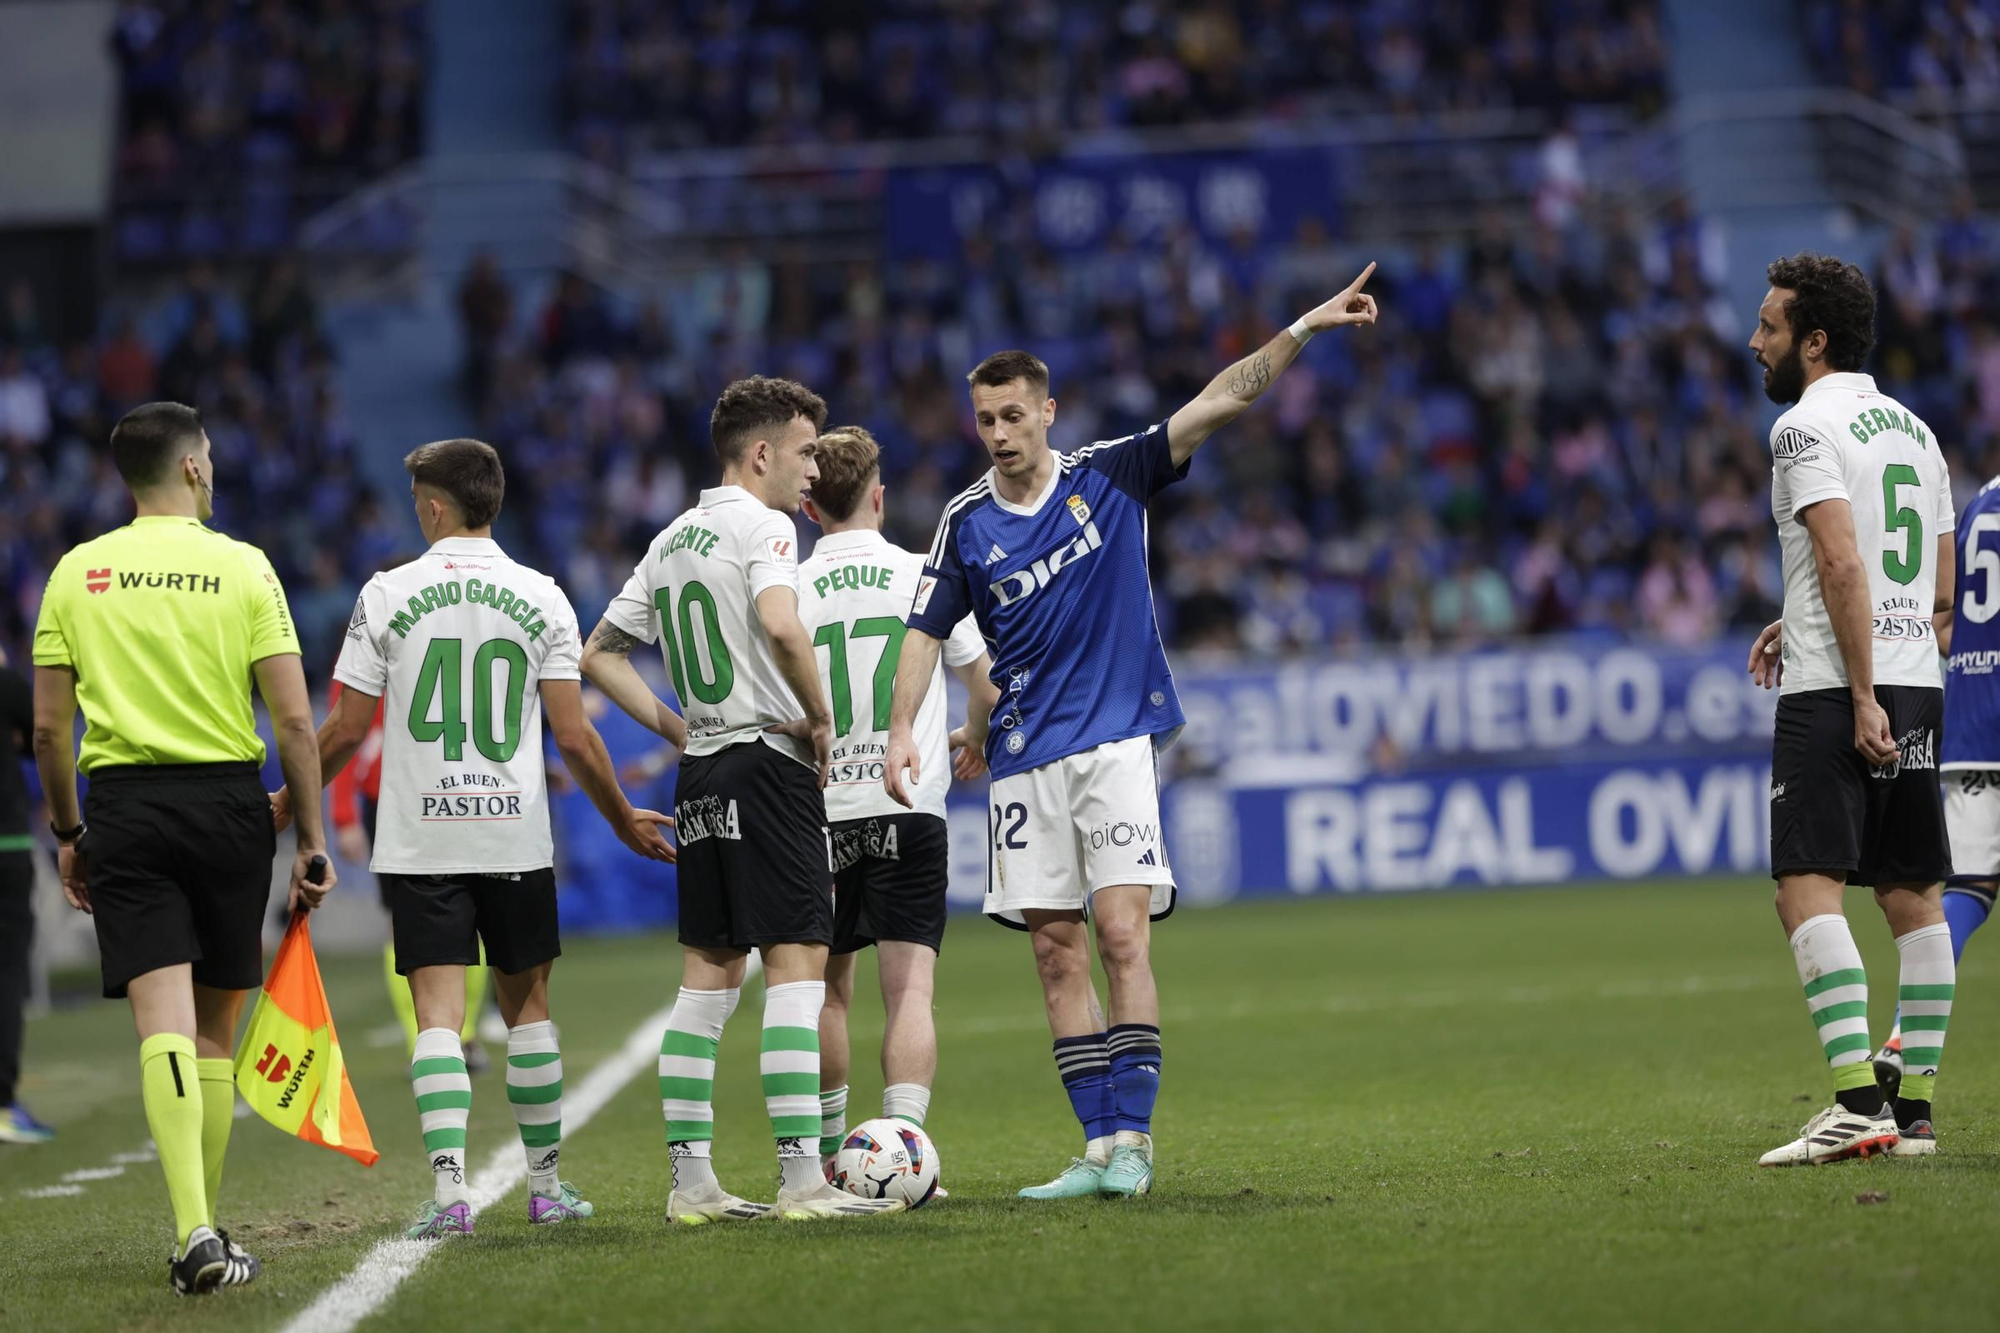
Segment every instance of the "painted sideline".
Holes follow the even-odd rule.
[[[399,1287],[432,1254],[454,1241],[414,1241],[398,1237],[377,1242],[349,1272],[284,1325],[280,1333],[347,1333],[386,1305]],[[632,1080],[658,1063],[660,1035],[672,1009],[668,1005],[641,1021],[618,1051],[600,1062],[563,1100],[563,1125],[566,1142]],[[526,1158],[518,1140],[511,1140],[495,1150],[470,1183],[470,1209],[474,1217],[526,1179]],[[745,983],[754,981],[761,972],[761,958],[751,953]]]

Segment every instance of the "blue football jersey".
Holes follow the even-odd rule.
[[[1168,742],[1185,722],[1157,626],[1147,560],[1147,501],[1187,472],[1173,463],[1164,421],[1142,433],[1057,456],[1047,490],[1028,507],[1006,502],[995,491],[992,472],[952,500],[943,514],[914,597],[908,625],[942,640],[970,612],[989,646],[1000,699],[993,714],[986,751],[993,777],[1005,777],[1116,741],[1147,734]]]
[[[1946,661],[1941,768],[2000,768],[2000,614],[2000,524],[2000,477],[1988,482],[1959,517],[1955,533],[1956,583],[1950,653]]]

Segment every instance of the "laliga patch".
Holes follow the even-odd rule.
[[[926,614],[936,583],[936,578],[931,576],[920,577],[913,605],[913,613],[919,615]]]
[[[771,538],[768,543],[773,559],[785,564],[794,564],[796,559],[792,540],[783,538]]]
[[[1070,512],[1075,520],[1080,526],[1088,523],[1091,517],[1091,509],[1079,494],[1068,497],[1067,504]]]

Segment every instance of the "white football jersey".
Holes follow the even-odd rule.
[[[891,544],[876,530],[855,530],[822,537],[799,570],[800,614],[816,645],[821,678],[833,714],[835,735],[826,801],[829,822],[905,812],[888,794],[883,782],[893,683],[910,604],[925,557]],[[944,665],[959,666],[978,660],[986,646],[971,615],[958,624],[942,646],[942,660],[915,720],[913,735],[919,750],[922,778],[912,793],[917,812],[945,816],[945,792],[950,780]]]
[[[607,622],[647,643],[659,641],[687,729],[687,754],[710,755],[749,739],[760,739],[809,767],[815,763],[809,743],[767,733],[766,727],[802,717],[803,709],[781,674],[754,600],[772,586],[797,590],[797,535],[791,519],[736,485],[702,490],[698,504],[661,531],[605,614]]]
[[[1819,379],[1773,426],[1770,437],[1773,456],[1772,507],[1780,532],[1785,586],[1782,693],[1847,686],[1847,675],[1822,594],[1811,537],[1798,511],[1830,497],[1848,500],[1873,608],[1874,683],[1942,687],[1933,625],[1937,538],[1953,530],[1955,520],[1948,470],[1935,437],[1922,421],[1877,389],[1871,375],[1835,372]]]
[[[580,642],[574,612],[553,579],[511,560],[490,538],[441,539],[417,560],[372,578],[359,597],[334,675],[346,688],[384,699],[380,796],[371,868],[377,872],[418,874],[521,872],[553,865],[541,725],[541,681],[579,679]]]

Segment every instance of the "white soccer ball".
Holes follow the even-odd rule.
[[[863,1198],[898,1198],[913,1210],[932,1198],[940,1178],[940,1159],[935,1145],[921,1128],[900,1119],[878,1118],[861,1123],[847,1133],[834,1159],[830,1180],[836,1186]]]

